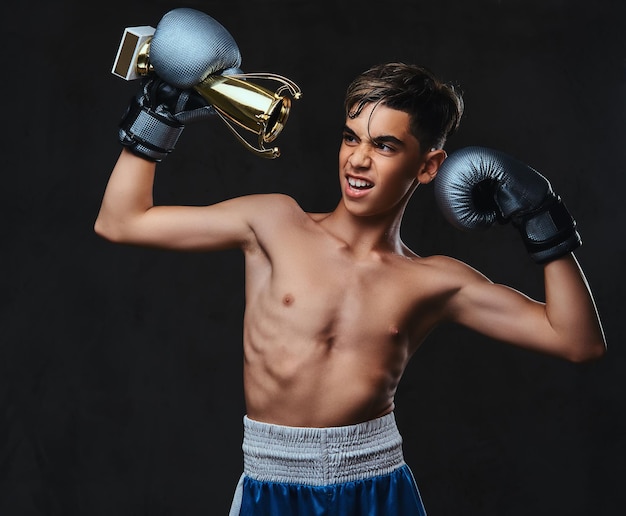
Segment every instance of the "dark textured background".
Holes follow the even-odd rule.
[[[226,514],[241,468],[241,418],[244,414],[241,380],[242,258],[238,252],[183,254],[113,245],[94,236],[92,226],[109,173],[119,153],[115,127],[137,85],[112,76],[110,70],[124,27],[156,24],[172,7],[193,6],[215,17],[232,33],[242,52],[244,71],[272,71],[296,80],[304,92],[278,142],[284,156],[269,162],[246,152],[218,120],[188,127],[174,154],[160,168],[155,192],[158,202],[201,204],[251,192],[279,191],[295,196],[307,211],[331,210],[339,198],[336,168],[345,86],[354,75],[378,61],[402,60],[423,64],[464,89],[467,111],[460,131],[449,143],[448,150],[474,144],[495,147],[521,158],[548,176],[577,219],[585,243],[577,255],[589,278],[606,330],[610,353],[598,363],[576,365],[509,347],[456,327],[439,327],[412,360],[397,394],[397,418],[404,437],[407,460],[413,468],[430,516],[488,515],[613,516],[624,514],[626,396],[623,305],[626,72],[624,5],[622,1],[492,0],[389,1],[371,5],[342,1],[218,1],[36,2],[24,0],[3,8],[2,116],[3,120],[0,311],[0,515],[141,516]],[[419,254],[446,253],[466,261],[492,278],[542,298],[541,271],[530,262],[514,229],[503,227],[479,234],[462,234],[443,221],[433,202],[431,187],[417,192],[408,209],[403,230],[404,241]]]

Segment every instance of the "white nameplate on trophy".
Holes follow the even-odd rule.
[[[137,65],[140,50],[152,37],[156,29],[150,26],[138,26],[136,27],[129,27],[125,29],[112,69],[113,74],[128,81],[137,79],[141,77]]]

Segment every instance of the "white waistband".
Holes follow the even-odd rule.
[[[244,454],[244,474],[259,481],[306,484],[311,485],[327,485],[358,480],[390,473],[405,464],[402,451],[402,439],[397,428],[394,415],[391,413],[380,418],[355,425],[338,427],[322,428],[288,427],[255,421],[244,415],[244,438],[242,447]]]

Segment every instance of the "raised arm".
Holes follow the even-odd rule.
[[[143,159],[124,149],[120,155],[110,177],[95,224],[95,231],[102,237],[115,242],[183,250],[215,250],[247,246],[255,237],[251,224],[255,214],[264,212],[260,206],[263,202],[262,196],[250,196],[226,201],[209,206],[154,206],[152,193],[155,170],[155,163]]]
[[[519,230],[527,249],[534,261],[543,266],[545,283],[545,303],[535,301],[508,287],[494,284],[478,273],[465,266],[453,265],[458,282],[448,306],[450,319],[497,339],[538,351],[552,354],[574,361],[582,361],[596,358],[604,354],[606,347],[604,336],[593,298],[586,279],[572,252],[581,245],[581,240],[572,217],[545,177],[530,167],[500,152],[476,147],[470,147],[452,154],[441,167],[435,190],[439,204],[447,218],[457,227],[468,229],[487,227],[496,222],[511,222]]]
[[[461,324],[495,339],[532,350],[557,356],[571,361],[578,362],[595,359],[603,355],[606,348],[603,332],[592,295],[585,277],[572,253],[544,265],[545,291],[545,302],[538,302],[507,286],[492,283],[481,274],[462,264],[453,265],[456,270],[451,276],[457,278],[458,283],[447,305],[447,316],[449,320]]]
[[[120,125],[120,139],[123,149],[110,177],[95,225],[95,232],[111,241],[150,246],[189,250],[223,249],[246,245],[254,236],[250,223],[256,213],[254,207],[260,200],[255,197],[242,198],[206,207],[176,206],[154,206],[152,196],[156,164],[164,159],[173,149],[186,123],[214,116],[212,109],[201,96],[192,91],[176,89],[165,83],[156,76],[143,81],[141,90],[132,101]]]

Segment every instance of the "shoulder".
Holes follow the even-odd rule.
[[[240,202],[249,203],[247,204],[263,207],[269,209],[292,209],[299,208],[298,203],[289,195],[278,193],[269,193],[267,194],[252,194],[236,198]]]
[[[431,255],[433,256],[421,257],[420,259],[420,263],[425,266],[432,268],[433,270],[457,273],[466,273],[477,272],[476,270],[467,264],[453,257],[442,255]]]
[[[469,265],[457,259],[441,255],[434,255],[427,257],[418,257],[408,260],[409,266],[402,275],[404,283],[404,290],[411,292],[413,302],[420,307],[430,307],[438,323],[445,320],[457,320],[458,314],[465,311],[478,299],[477,293],[487,292],[491,288],[492,282],[484,275]]]
[[[277,241],[287,238],[311,224],[311,219],[294,198],[284,194],[254,194],[240,199],[246,203],[247,218],[250,226],[259,241],[267,244],[271,241]]]
[[[465,263],[457,259],[448,256],[440,255],[432,255],[434,256],[421,257],[411,260],[414,265],[415,270],[420,272],[415,276],[422,281],[433,282],[439,285],[445,290],[458,290],[470,284],[474,283],[491,282],[488,278],[476,269]]]
[[[271,220],[273,224],[305,217],[307,216],[295,199],[285,194],[272,193],[270,194],[253,194],[237,198],[232,201],[244,206],[252,225],[262,223],[265,221]]]

